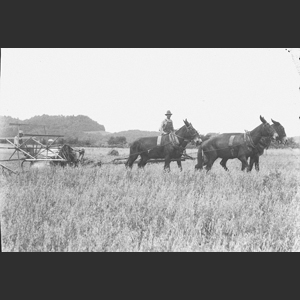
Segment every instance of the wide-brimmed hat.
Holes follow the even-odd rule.
[[[23,134],[23,131],[21,130],[19,130],[19,134]]]
[[[172,115],[171,111],[169,110],[168,109],[165,115]]]

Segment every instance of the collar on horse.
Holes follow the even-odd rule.
[[[245,130],[244,139],[246,144],[249,144],[247,145],[253,148],[255,148],[255,146],[252,138],[250,134],[250,131]]]

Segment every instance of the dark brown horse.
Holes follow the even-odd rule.
[[[225,165],[221,164],[227,171],[226,163],[228,159],[237,158],[242,162],[242,166],[241,171],[248,169],[248,164],[247,160],[252,150],[258,143],[262,137],[273,137],[274,139],[278,137],[278,135],[274,129],[264,118],[260,116],[261,124],[250,132],[242,133],[226,133],[214,136],[202,143],[198,149],[197,163],[194,169],[202,169],[205,164],[208,172],[217,158],[222,158],[223,162],[225,162]]]
[[[162,136],[160,145],[157,145],[158,136],[150,137],[144,137],[134,141],[130,148],[130,154],[128,159],[124,166],[132,168],[134,162],[140,155],[141,159],[137,166],[142,169],[147,163],[149,159],[165,158],[164,170],[170,171],[170,165],[171,159],[177,159],[177,163],[178,167],[182,170],[181,162],[180,159],[188,143],[193,141],[198,145],[201,141],[201,140],[197,131],[187,120],[184,120],[184,126],[174,132],[167,135]]]
[[[254,163],[256,171],[259,171],[259,157],[263,154],[265,149],[268,149],[271,143],[272,139],[269,137],[262,137],[256,147],[254,148],[250,156],[250,162],[249,164],[248,171],[252,170]],[[274,128],[278,135],[279,136],[275,139],[280,143],[285,144],[287,141],[287,139],[284,127],[278,122],[271,119],[273,123],[271,126]]]
[[[249,147],[247,153],[246,152],[247,160],[249,156],[250,158],[250,163],[248,167],[247,171],[251,171],[253,167],[254,162],[255,163],[255,167],[258,172],[259,168],[259,156],[263,154],[264,150],[265,149],[269,147],[272,140],[272,138],[270,137],[262,137],[259,141],[257,145],[254,146],[256,147]],[[273,123],[271,126],[273,127],[276,132],[277,132],[278,136],[276,140],[284,144],[286,140],[286,136],[284,128],[279,122],[274,121],[271,119]],[[228,169],[226,165],[228,159],[235,159],[232,157],[230,158],[223,158],[220,163],[220,164],[225,170],[229,170]]]
[[[76,150],[67,144],[64,144],[60,149],[58,153],[59,156],[57,157],[60,157],[66,160],[67,161],[51,161],[51,164],[54,165],[59,165],[63,167],[67,166],[66,165],[78,167],[79,162],[82,161],[85,151],[84,149]],[[78,156],[77,154],[78,151]]]

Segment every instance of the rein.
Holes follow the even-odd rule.
[[[184,141],[188,142],[191,142],[197,134],[197,133],[194,135],[195,136],[190,139],[187,139],[183,137],[178,135],[175,133],[173,134],[179,138],[183,139],[183,143]],[[191,127],[191,125],[187,126],[186,126],[188,130],[189,131]]]
[[[251,132],[246,130],[245,131],[245,140],[247,135],[250,141],[250,147],[253,147],[251,148],[257,149],[257,148],[259,145],[260,140],[264,137],[262,136],[261,136],[257,144],[258,145],[255,145],[251,136]],[[272,136],[270,133],[268,137],[271,138],[272,141]],[[276,131],[274,128],[273,130],[276,132]],[[265,125],[266,124],[262,125],[265,126]],[[256,135],[255,136],[256,138]]]

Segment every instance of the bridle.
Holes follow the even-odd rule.
[[[189,135],[192,130],[195,132],[193,135],[192,134],[188,140],[187,138],[177,135],[175,132],[174,134],[179,138],[183,139],[183,142],[190,142],[195,139],[196,136],[199,136],[199,134],[196,129],[191,125],[193,124],[189,124],[188,127],[185,123],[185,127],[187,128],[187,133],[188,131]]]
[[[271,131],[270,133],[268,129],[267,128],[269,135],[268,133],[268,137],[272,138],[270,139],[275,139],[273,137],[275,132],[277,135],[278,136],[279,136],[277,132],[269,123],[264,123],[263,125],[264,127],[268,125],[266,124],[268,124],[271,129],[270,131]]]
[[[256,146],[253,141],[253,138],[251,136],[250,131],[245,130],[245,141],[247,140],[247,136],[250,144],[249,146],[255,148],[256,148]],[[274,133],[277,133],[278,136],[278,134],[274,128],[268,123],[263,123],[263,127],[266,127],[268,124],[271,129],[270,131],[268,128],[265,130],[268,130],[268,136],[266,136],[272,139],[274,139],[273,137]]]
[[[282,140],[284,138],[286,138],[286,135],[284,127],[280,124],[278,125],[271,125],[272,128],[277,132],[278,136],[275,140],[278,142],[282,143],[280,144],[284,144],[288,141],[286,139],[284,143]]]
[[[173,134],[177,137],[183,140],[182,143],[186,142],[187,144],[193,141],[198,136],[200,140],[201,142],[201,140],[200,136],[198,132],[192,125],[193,124],[186,125],[185,123],[185,126],[187,129],[188,134],[189,132],[190,138],[188,139],[179,135],[175,133]],[[194,134],[191,134],[192,129],[194,132]],[[173,145],[174,147],[174,144]]]

